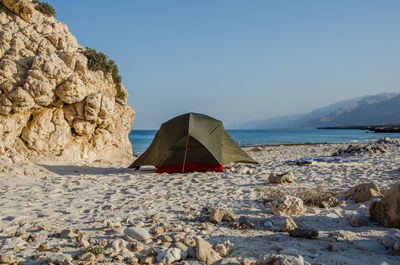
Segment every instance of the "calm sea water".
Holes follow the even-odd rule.
[[[382,133],[378,134],[363,130],[326,130],[309,129],[305,130],[227,130],[230,135],[235,141],[240,146],[266,145],[273,144],[298,143],[338,143],[351,142],[356,143],[379,139],[385,137],[395,138],[400,138],[400,133]],[[133,147],[133,151],[135,155],[141,154],[145,151],[152,141],[157,131],[155,130],[132,130],[129,137]]]

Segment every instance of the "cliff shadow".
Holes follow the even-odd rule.
[[[74,175],[78,176],[83,174],[84,175],[116,175],[128,173],[130,172],[129,169],[124,168],[108,167],[83,166],[67,165],[49,165],[39,164],[39,165],[56,174],[61,175]]]

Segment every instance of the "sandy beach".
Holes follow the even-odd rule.
[[[249,147],[244,149],[260,164],[250,165],[235,164],[223,173],[156,174],[149,168],[138,171],[123,168],[126,165],[96,164],[75,166],[65,165],[35,165],[25,161],[11,162],[0,174],[0,210],[1,214],[0,227],[1,256],[26,264],[39,264],[46,262],[70,264],[75,263],[150,263],[158,261],[146,259],[143,255],[154,256],[177,242],[186,242],[199,236],[211,244],[225,243],[229,250],[226,256],[244,264],[267,254],[301,255],[305,264],[387,264],[400,264],[400,257],[391,255],[381,241],[390,230],[370,220],[365,226],[355,227],[350,224],[350,217],[355,214],[368,215],[368,207],[374,199],[356,204],[355,200],[344,200],[342,194],[355,185],[368,182],[375,182],[381,190],[386,190],[400,178],[399,140],[393,140],[388,143],[368,143],[385,148],[385,152],[346,154],[342,158],[358,160],[354,163],[326,163],[305,166],[289,165],[285,161],[306,157],[329,157],[339,149],[346,149],[348,144],[287,145],[275,146]],[[284,190],[293,193],[300,188],[316,189],[319,185],[324,190],[338,192],[337,198],[342,201],[339,206],[328,208],[308,207],[304,214],[292,217],[296,224],[319,230],[319,237],[312,239],[291,236],[286,232],[278,231],[284,217],[272,214],[270,202],[266,204],[261,191]],[[151,237],[143,242],[144,250],[139,253],[134,251],[137,242],[123,235],[126,227],[142,227],[150,233]],[[216,208],[228,209],[234,213],[236,221],[214,223],[209,220],[210,211]],[[294,182],[288,185],[268,183],[268,175],[274,173],[293,172]],[[82,258],[82,252],[90,246],[101,248],[102,254]],[[181,262],[188,264],[199,264],[196,258],[192,258],[190,256]],[[242,216],[242,220],[251,223],[250,227],[240,227],[237,220]],[[123,250],[115,248],[116,243],[124,245]],[[89,245],[80,244],[84,237]],[[164,228],[155,231],[156,226]]]

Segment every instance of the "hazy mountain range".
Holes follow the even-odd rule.
[[[400,123],[400,93],[385,93],[381,94],[364,96],[338,102],[312,111],[306,114],[296,114],[277,117],[259,120],[254,120],[232,124],[229,128],[238,129],[282,129],[305,128],[309,128],[329,126],[343,126],[366,125],[379,125],[395,123]]]

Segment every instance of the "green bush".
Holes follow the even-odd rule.
[[[45,2],[41,2],[37,0],[36,0],[31,1],[35,4],[35,9],[37,10],[43,14],[49,17],[53,16],[54,18],[56,15],[56,13],[54,8],[49,4]]]
[[[116,87],[116,102],[121,105],[126,96],[125,92],[122,90],[121,83],[121,76],[119,75],[119,71],[117,66],[114,61],[109,59],[104,53],[98,52],[94,49],[86,47],[83,53],[88,59],[87,65],[89,70],[96,71],[102,70],[105,73],[111,73],[114,82]]]
[[[90,247],[83,249],[83,252],[91,253],[97,256],[98,255],[103,253],[104,251],[104,249],[102,247],[98,246],[90,246]]]

